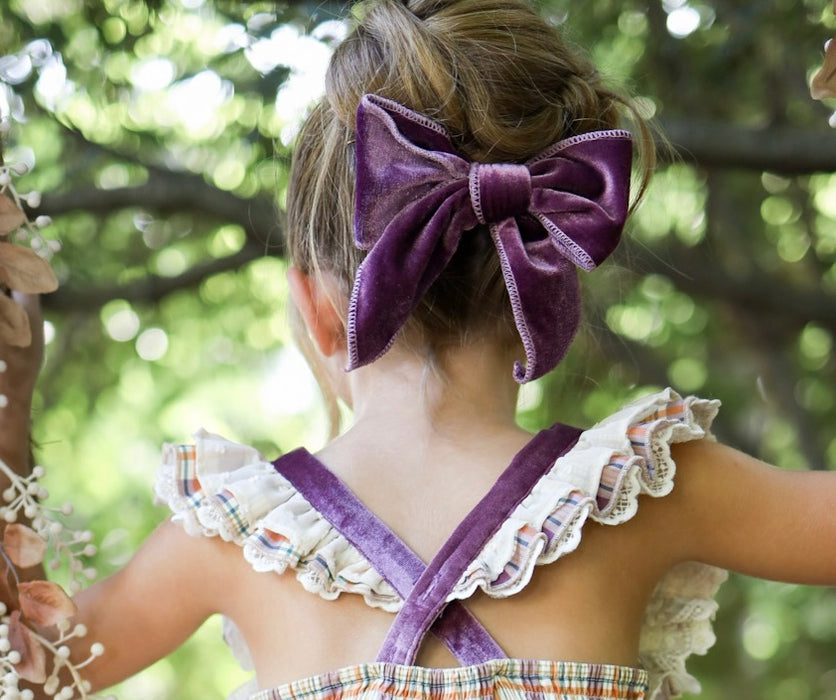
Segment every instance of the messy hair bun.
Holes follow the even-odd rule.
[[[288,238],[291,261],[310,275],[326,270],[342,283],[347,301],[357,267],[365,254],[353,245],[353,134],[356,108],[363,94],[374,93],[393,100],[444,125],[457,148],[472,160],[484,162],[523,162],[559,140],[582,133],[618,127],[630,103],[603,85],[594,67],[563,41],[556,29],[548,24],[523,0],[369,0],[356,6],[357,27],[335,51],[326,78],[326,96],[307,120],[297,143],[288,196]],[[488,333],[511,344],[519,341],[495,249],[488,234],[465,236],[452,262],[431,288],[405,328],[403,337],[420,351],[432,353],[449,344],[463,343],[470,336]],[[638,149],[651,160],[653,147],[645,126],[639,123]]]

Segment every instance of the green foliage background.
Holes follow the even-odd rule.
[[[6,159],[35,163],[20,187],[44,192],[42,210],[56,219],[50,233],[64,245],[54,262],[63,287],[44,302],[53,333],[36,410],[36,433],[53,500],[72,500],[104,545],[96,564],[103,576],[118,566],[164,516],[150,497],[161,441],[185,441],[199,425],[274,455],[301,443],[315,449],[325,438],[325,419],[310,378],[291,344],[285,309],[282,206],[294,125],[292,80],[318,84],[302,67],[318,63],[338,35],[349,8],[334,2],[234,2],[230,0],[9,0],[0,6],[0,54],[18,58],[5,65],[8,108],[25,117],[8,136]],[[636,395],[664,385],[721,399],[725,405],[715,431],[720,439],[789,469],[836,468],[836,364],[833,352],[836,306],[836,139],[826,126],[827,110],[808,97],[806,81],[821,59],[821,44],[836,24],[825,0],[619,0],[541,0],[542,10],[592,55],[604,74],[638,94],[643,110],[657,117],[674,142],[618,256],[587,281],[586,326],[562,368],[522,392],[520,420],[532,429],[556,419],[587,426]],[[722,588],[717,646],[694,664],[708,698],[836,699],[836,598],[832,591],[733,578]],[[245,677],[221,647],[219,625],[213,620],[185,648],[117,689],[121,699],[220,698]]]

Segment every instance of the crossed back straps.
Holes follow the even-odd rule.
[[[447,598],[467,568],[537,482],[577,441],[581,430],[558,424],[535,435],[516,455],[488,492],[462,521],[429,564],[425,564],[389,527],[363,505],[345,484],[303,447],[278,458],[273,465],[312,506],[364,556],[369,563],[404,600],[376,660],[412,666],[427,632],[432,631],[463,665],[474,665],[498,658],[507,658],[502,649],[472,614],[458,601],[447,602]]]

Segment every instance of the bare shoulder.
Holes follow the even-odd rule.
[[[105,656],[86,667],[85,676],[95,688],[107,687],[144,668],[177,647],[213,613],[223,612],[238,571],[235,567],[240,556],[240,548],[214,537],[190,536],[177,524],[167,519],[151,534],[123,569],[78,594],[75,598],[78,609],[77,621],[85,624],[89,631],[89,638],[101,642],[106,650]]]
[[[673,492],[650,509],[666,519],[668,538],[678,550],[675,557],[701,561],[758,577],[794,582],[829,585],[836,584],[836,549],[832,546],[836,533],[836,510],[833,505],[836,494],[836,472],[820,471],[797,471],[778,468],[727,446],[708,440],[672,445],[672,455],[678,468]]]
[[[125,567],[101,584],[82,594],[106,598],[122,605],[153,599],[156,605],[165,605],[168,600],[183,610],[188,609],[190,618],[200,620],[216,612],[223,612],[224,593],[238,571],[234,568],[240,558],[240,548],[217,537],[194,536],[187,534],[182,527],[167,519],[148,537]]]
[[[180,524],[167,519],[152,534],[138,552],[130,566],[153,569],[175,589],[188,589],[193,599],[202,603],[207,614],[224,611],[224,602],[228,597],[230,586],[246,567],[240,546],[217,537],[188,534]]]

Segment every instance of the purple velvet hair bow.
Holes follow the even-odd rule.
[[[630,133],[619,130],[590,132],[558,142],[524,164],[491,164],[471,162],[456,152],[443,126],[390,100],[371,94],[364,96],[358,108],[356,130],[356,187],[355,236],[358,247],[369,250],[356,275],[348,317],[349,370],[374,361],[388,350],[398,332],[453,255],[464,233],[486,223],[496,248],[526,357],[526,367],[516,361],[513,374],[518,382],[527,382],[553,369],[564,356],[579,326],[580,298],[575,266],[591,271],[617,247],[628,209],[632,150]]]

